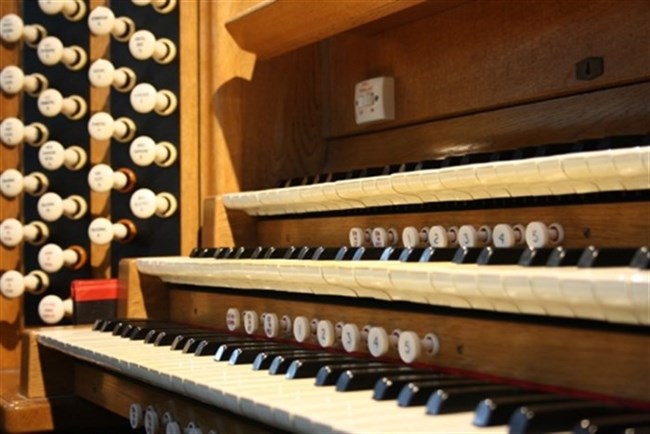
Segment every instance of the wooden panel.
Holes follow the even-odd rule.
[[[19,367],[20,347],[20,340],[19,336],[23,321],[22,312],[22,298],[10,300],[0,296],[0,369],[13,369]],[[7,248],[0,243],[0,274],[7,270],[21,270],[20,260],[22,253],[22,247]],[[21,117],[21,95],[10,96],[0,91],[0,121],[8,117]],[[10,168],[21,169],[20,157],[22,149],[20,146],[12,148],[0,143],[0,172]],[[9,199],[0,194],[0,221],[9,218],[21,218],[22,197]],[[13,64],[18,66],[21,52],[20,44],[8,44],[3,41],[0,45],[0,59],[2,59],[2,66]],[[0,17],[10,13],[17,13],[19,9],[18,0],[0,1]]]
[[[260,58],[267,58],[281,54],[358,26],[412,7],[424,2],[424,0],[414,0],[398,1],[390,0],[330,2],[297,2],[289,0],[266,0],[254,2],[254,5],[226,22],[226,28],[241,48],[254,53]],[[438,0],[434,2],[439,8],[443,9],[460,2],[456,0]]]
[[[650,43],[650,3],[644,0],[512,1],[477,0],[409,24],[373,34],[355,32],[334,38],[329,45],[330,78],[327,84],[330,96],[328,136],[340,136],[396,127],[448,116],[523,103],[636,81],[650,76],[650,64],[645,54]],[[368,127],[355,125],[352,101],[355,83],[379,75],[394,76],[396,85],[396,120]],[[575,63],[591,56],[602,56],[605,60],[605,74],[589,82],[575,79]]]
[[[405,226],[414,226],[418,228],[439,224],[446,227],[467,224],[478,226],[486,224],[492,227],[498,223],[519,224],[525,225],[532,221],[541,221],[547,224],[554,222],[562,224],[565,230],[565,240],[562,245],[569,248],[593,245],[597,247],[641,247],[650,243],[650,207],[646,201],[625,203],[507,208],[449,211],[403,214],[388,214],[365,216],[272,220],[261,220],[258,225],[259,245],[266,246],[319,246],[341,246],[349,244],[348,237],[349,230],[353,227],[372,228],[377,227],[396,228],[400,234]],[[625,223],[617,224],[612,221],[612,216],[616,216],[617,221]]]
[[[644,134],[650,131],[650,83],[644,83],[543,102],[443,120],[377,133],[331,140],[328,145],[328,159],[323,172],[345,170],[356,168],[381,166],[387,164],[445,157],[451,155],[465,155],[469,153],[514,148],[531,145],[571,142],[587,138],[595,138],[625,134]]]
[[[68,395],[73,394],[73,366],[71,360],[59,352],[39,346],[34,330],[29,330],[24,333],[22,351],[20,393],[27,398],[44,398],[53,396]]]
[[[174,308],[172,320],[226,329],[225,319],[227,308],[277,313],[278,317],[286,314],[293,318],[299,315],[338,322],[354,322],[360,329],[368,324],[385,327],[389,332],[396,328],[415,331],[421,336],[430,332],[436,333],[440,341],[440,353],[433,358],[425,354],[417,361],[422,364],[560,388],[586,391],[596,394],[640,401],[650,404],[650,381],[646,375],[650,357],[647,350],[650,339],[645,333],[600,327],[588,327],[583,323],[561,322],[548,318],[534,320],[521,316],[469,314],[459,310],[429,309],[406,304],[381,305],[375,301],[371,305],[346,299],[306,296],[299,300],[286,298],[283,293],[269,291],[264,298],[243,291],[234,293],[202,292],[171,290],[170,295]],[[393,360],[398,356],[392,349],[389,359]],[[608,350],[603,352],[603,341],[608,343]],[[264,336],[260,329],[256,334]]]
[[[123,318],[146,318],[167,319],[169,315],[169,300],[167,291],[164,290],[162,282],[158,278],[140,274],[137,270],[135,263],[135,259],[123,259],[120,263],[119,268],[118,299],[117,316]]]
[[[75,390],[78,395],[125,418],[129,418],[129,408],[132,403],[140,403],[144,409],[150,404],[157,409],[160,415],[165,412],[169,412],[175,421],[184,427],[190,422],[194,422],[200,426],[205,433],[211,430],[221,433],[232,433],[236,434],[253,433],[259,434],[273,432],[274,430],[252,421],[249,421],[231,413],[214,408],[209,408],[195,401],[189,400],[177,395],[102,370],[98,368],[78,363],[75,370]]]

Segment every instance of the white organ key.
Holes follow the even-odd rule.
[[[542,222],[538,221],[533,221],[526,226],[525,233],[525,240],[527,245],[531,248],[541,248],[551,246],[555,246],[561,243],[564,239],[564,231],[563,226],[558,223],[553,223],[548,226]]]
[[[130,97],[130,101],[131,105],[135,111],[145,114],[154,111],[158,114],[164,116],[170,115],[176,110],[178,102],[176,96],[170,91],[166,89],[158,90],[152,85],[148,83],[140,83],[131,90]]]
[[[92,221],[88,228],[88,236],[91,241],[96,244],[101,245],[109,244],[113,240],[125,243],[131,241],[137,234],[137,230],[134,224],[130,220],[122,219],[114,223],[107,219],[99,216]]]
[[[92,85],[98,88],[102,88],[110,86],[121,92],[128,92],[135,86],[137,79],[133,69],[126,67],[115,68],[113,64],[109,61],[104,59],[96,59],[91,65],[88,72],[89,79]]]
[[[39,161],[43,167],[49,170],[57,170],[63,166],[72,171],[77,171],[83,168],[87,161],[87,154],[85,150],[78,146],[72,146],[65,148],[58,141],[47,141],[39,150]]]
[[[176,56],[176,46],[172,41],[166,38],[157,39],[149,30],[138,30],[129,38],[129,49],[133,57],[139,60],[145,60],[152,58],[157,62],[163,64],[171,63]]]
[[[38,308],[39,316],[44,323],[49,324],[55,324],[61,321],[65,317],[71,316],[73,312],[73,304],[72,299],[63,300],[55,295],[46,295],[40,302]]]
[[[75,220],[82,218],[86,213],[88,209],[87,202],[81,196],[72,195],[63,200],[58,194],[49,191],[39,198],[37,205],[37,210],[41,218],[46,221],[51,222],[58,220],[62,216]]]
[[[38,1],[40,9],[46,14],[53,15],[61,13],[70,21],[80,21],[85,15],[87,10],[85,2],[82,0],[40,0]]]
[[[22,69],[14,65],[11,65],[4,67],[0,73],[0,87],[6,94],[16,94],[23,90],[30,95],[35,96],[48,87],[49,83],[46,77],[40,73],[24,74]]]
[[[177,202],[175,197],[169,193],[163,192],[157,194],[148,189],[144,188],[135,191],[132,195],[130,201],[130,208],[134,215],[139,218],[144,219],[150,218],[154,215],[164,218],[168,218],[174,214],[177,208]]]
[[[64,249],[57,245],[52,243],[50,243],[45,245],[39,250],[38,261],[41,268],[48,273],[54,273],[65,267],[75,270],[82,268],[87,263],[87,255],[85,250],[80,246],[74,245]]]
[[[493,229],[492,237],[494,246],[501,248],[507,248],[516,246],[524,243],[525,239],[525,228],[519,224],[513,226],[506,224],[497,224]]]
[[[438,337],[435,334],[431,333],[426,334],[424,338],[420,339],[417,333],[413,331],[404,331],[399,335],[398,344],[398,352],[402,360],[406,363],[412,363],[418,359],[421,356],[423,349],[426,354],[433,356],[437,354],[440,349],[440,345]]]
[[[96,192],[107,192],[113,189],[123,192],[128,192],[133,188],[136,182],[135,175],[130,169],[122,168],[114,171],[111,167],[105,164],[97,164],[88,172],[88,183],[91,189]]]
[[[0,20],[0,39],[1,39],[9,43],[14,43],[22,39],[31,47],[36,47],[40,40],[47,35],[46,29],[42,26],[37,24],[29,25],[24,25],[22,18],[15,14],[6,14]]]
[[[35,270],[24,276],[16,270],[8,270],[0,278],[0,291],[4,297],[11,299],[20,297],[26,291],[32,294],[40,294],[46,290],[49,286],[49,277],[43,272],[39,270]]]
[[[464,225],[459,228],[458,235],[459,244],[463,247],[478,247],[486,245],[490,243],[492,238],[492,231],[490,227],[486,225],[482,225],[478,230],[473,226],[469,225]]]
[[[80,47],[75,45],[67,47],[63,45],[62,41],[58,38],[53,36],[47,36],[40,41],[37,48],[37,55],[39,59],[44,65],[53,66],[61,62],[70,70],[75,71],[82,69],[86,65],[88,58],[87,53]]]
[[[147,136],[141,136],[132,141],[130,146],[129,153],[132,161],[138,166],[145,167],[154,163],[160,167],[169,167],[177,160],[177,150],[171,143],[164,141],[156,143],[153,139]]]
[[[132,3],[138,6],[145,6],[151,4],[154,9],[155,10],[162,14],[170,13],[176,6],[177,0],[132,0]]]
[[[16,219],[10,218],[2,221],[0,225],[0,240],[2,244],[8,247],[12,247],[17,245],[24,240],[34,245],[39,245],[46,241],[49,236],[49,229],[43,222],[37,221],[33,221],[29,224],[23,225]]]
[[[64,97],[58,90],[50,88],[45,90],[38,95],[37,106],[39,111],[43,116],[50,117],[54,117],[62,113],[68,118],[72,120],[77,120],[82,118],[87,113],[87,103],[78,95],[72,95],[68,97]]]
[[[135,30],[135,25],[132,19],[123,16],[116,18],[113,12],[110,8],[102,6],[98,6],[92,10],[88,17],[88,26],[91,32],[95,35],[104,35],[111,34],[116,40],[124,42],[128,40]]]
[[[45,125],[35,122],[25,126],[21,120],[13,117],[7,117],[0,124],[0,139],[6,146],[15,146],[24,141],[33,146],[39,146],[45,142],[49,136],[49,131]]]
[[[49,180],[45,175],[39,172],[33,172],[24,176],[17,169],[7,169],[0,174],[0,192],[6,197],[15,197],[24,192],[34,196],[38,196],[44,193],[47,189],[49,185]]]
[[[126,142],[131,140],[134,136],[136,132],[136,126],[132,119],[121,117],[115,120],[110,114],[103,112],[96,112],[90,119],[88,123],[88,132],[95,140],[107,140],[111,138],[121,142]]]
[[[437,225],[430,227],[429,232],[428,239],[430,246],[436,248],[440,248],[453,247],[458,245],[458,229],[454,226],[450,227],[446,229],[443,226]]]

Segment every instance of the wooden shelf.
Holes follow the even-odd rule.
[[[398,1],[392,0],[358,1],[327,1],[299,2],[288,0],[262,0],[226,22],[226,28],[240,47],[255,54],[260,58],[268,58],[282,54],[317,41],[425,3],[425,0],[412,0]],[[436,0],[434,6],[439,9],[445,9],[459,2],[455,0]]]

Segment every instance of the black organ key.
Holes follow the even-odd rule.
[[[251,342],[252,339],[240,336],[226,336],[222,338],[218,337],[202,339],[195,348],[194,353],[195,356],[214,356],[219,347],[225,343],[242,343]],[[184,348],[182,352],[186,352],[185,349],[190,343],[189,341]]]
[[[271,343],[264,346],[240,347],[235,349],[232,353],[229,359],[229,364],[233,365],[250,364],[254,362],[256,357],[262,352],[269,351],[278,351],[297,350],[300,348],[298,347],[286,344]]]
[[[262,247],[241,247],[236,250],[233,256],[234,259],[255,259],[259,256],[262,251]]]
[[[510,419],[509,424],[511,434],[543,433],[554,431],[564,431],[572,429],[581,419],[597,416],[612,415],[627,412],[631,410],[595,402],[580,401],[578,402],[571,402],[527,405],[515,410]]]
[[[316,375],[315,385],[320,386],[335,385],[340,375],[346,370],[359,368],[358,363],[344,363],[342,364],[328,364],[320,368]],[[379,368],[388,366],[387,364],[380,362],[367,362],[362,366],[366,369]]]
[[[426,381],[422,381],[410,382],[403,387],[398,396],[397,400],[398,406],[402,407],[419,406],[425,405],[432,394],[442,387],[445,387],[449,385],[454,385],[453,380],[449,381],[443,380],[430,380]],[[466,383],[467,385],[481,385],[482,383],[477,381]]]
[[[503,396],[522,395],[527,392],[525,390],[504,385],[488,384],[468,387],[443,387],[434,392],[429,398],[427,402],[427,414],[447,414],[456,412],[467,411],[474,409],[479,401],[489,396]]]
[[[139,335],[140,334],[144,333],[144,335],[154,327],[172,327],[175,325],[173,323],[153,320],[154,321],[129,321],[117,324],[113,331],[113,335],[117,335],[123,338],[129,338],[134,331],[138,330]],[[145,332],[144,328],[148,328]]]
[[[200,341],[205,338],[224,336],[224,334],[214,333],[204,335],[180,335],[176,336],[172,343],[171,342],[170,350],[180,350],[178,351],[184,350],[185,346],[191,341]],[[191,351],[183,351],[186,352],[194,352],[195,348]]]
[[[396,399],[404,386],[413,381],[432,380],[459,380],[476,382],[473,380],[461,379],[442,373],[430,372],[432,373],[417,373],[419,374],[408,373],[390,376],[386,376],[379,379],[375,384],[372,396],[374,400],[385,400]]]
[[[214,355],[214,361],[225,361],[229,360],[234,351],[239,348],[258,348],[263,349],[266,344],[267,347],[270,343],[259,340],[250,340],[246,342],[241,342],[223,343],[216,351]]]
[[[203,337],[212,336],[215,334],[208,331],[202,331],[194,329],[196,330],[178,331],[165,331],[158,333],[153,342],[154,346],[171,346],[179,339],[184,342],[191,337]],[[176,348],[180,345],[177,343]]]
[[[155,327],[150,330],[147,333],[144,338],[144,343],[155,343],[156,339],[161,335],[164,336],[170,334],[195,333],[204,332],[206,331],[194,328],[190,328],[185,326],[182,326],[178,328],[173,327],[169,328]]]
[[[379,368],[372,368],[368,369],[360,368],[355,368],[349,369],[341,373],[338,378],[336,384],[336,391],[347,391],[373,389],[378,379],[384,376],[410,372],[412,373],[419,372],[412,368],[403,366],[387,366]]]
[[[231,257],[235,251],[234,248],[230,247],[225,247],[217,250],[217,251],[214,255],[215,260],[216,259],[227,259],[231,258]]]
[[[580,420],[576,425],[573,432],[575,434],[608,434],[612,433],[623,434],[633,434],[650,433],[650,413],[646,412],[647,413],[630,414],[607,416],[596,416]]]
[[[546,266],[550,256],[554,249],[552,248],[525,248],[522,252],[517,265],[526,266]]]
[[[162,324],[141,325],[133,327],[130,331],[128,329],[124,330],[121,336],[124,338],[128,338],[131,340],[143,340],[150,334],[155,334],[162,331],[166,330],[175,329],[184,329],[188,326],[180,325],[176,325],[168,323],[160,323]]]
[[[524,249],[516,248],[496,248],[488,246],[482,249],[477,259],[477,265],[514,265],[518,264]]]
[[[571,398],[549,394],[530,394],[511,396],[491,396],[480,401],[476,406],[474,417],[473,424],[477,426],[493,426],[507,424],[514,411],[524,405],[528,405],[540,403],[570,402],[575,400]]]
[[[316,248],[312,255],[311,259],[316,260],[340,260],[344,256],[348,249],[348,248],[344,246],[342,247],[320,247]]]
[[[105,331],[111,331],[112,335],[121,336],[124,330],[128,328],[130,331],[135,325],[154,324],[158,324],[162,323],[158,320],[136,319],[124,319],[120,320],[112,320],[106,323]],[[109,326],[113,328],[109,329]]]
[[[633,268],[644,269],[646,270],[650,268],[650,250],[646,247],[642,247],[638,249],[629,265]]]
[[[413,247],[411,248],[404,248],[401,252],[399,258],[399,262],[428,262],[430,257],[434,250],[432,247]]]
[[[577,265],[581,268],[612,267],[621,266],[629,266],[635,256],[637,249],[621,248],[614,248],[598,249],[593,246],[585,248],[580,258]]]
[[[480,254],[483,249],[475,247],[459,247],[456,251],[452,261],[457,264],[475,264],[477,261]]]
[[[258,354],[253,362],[253,370],[269,370],[276,357],[280,355],[287,356],[291,355],[295,356],[308,355],[313,353],[313,350],[306,350],[303,349],[299,350],[275,350],[263,351]]]
[[[437,248],[433,249],[433,251],[430,255],[427,262],[451,262],[454,258],[458,249],[454,248],[450,248],[444,247],[446,248]]]
[[[576,249],[566,249],[562,247],[555,247],[549,256],[546,266],[552,267],[567,266],[577,266],[579,260],[584,250]]]
[[[129,321],[129,319],[123,318],[113,318],[109,319],[96,319],[93,325],[92,331],[108,332],[112,332],[118,323]],[[145,320],[134,319],[132,320],[139,321],[143,321]]]
[[[311,351],[310,353],[300,355],[282,354],[276,356],[269,367],[269,375],[275,375],[286,374],[289,368],[294,361],[300,359],[304,360],[311,359],[317,359],[322,358],[327,356],[327,353],[324,353]]]
[[[362,359],[347,358],[347,357],[340,355],[332,355],[314,359],[309,359],[299,358],[293,361],[289,367],[286,374],[286,378],[291,379],[306,378],[315,377],[321,369],[326,365],[334,363],[346,364],[347,366],[360,365],[368,362]]]

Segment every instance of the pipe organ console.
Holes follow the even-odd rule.
[[[310,432],[642,433],[650,431],[650,202],[650,57],[650,6],[646,0],[513,2],[478,0],[303,2],[178,2],[174,0],[11,0],[0,2],[0,155],[0,295],[0,432],[140,432],[153,433]],[[393,93],[372,87],[376,77],[389,78]],[[355,116],[361,108],[394,116],[369,115],[370,123]]]

